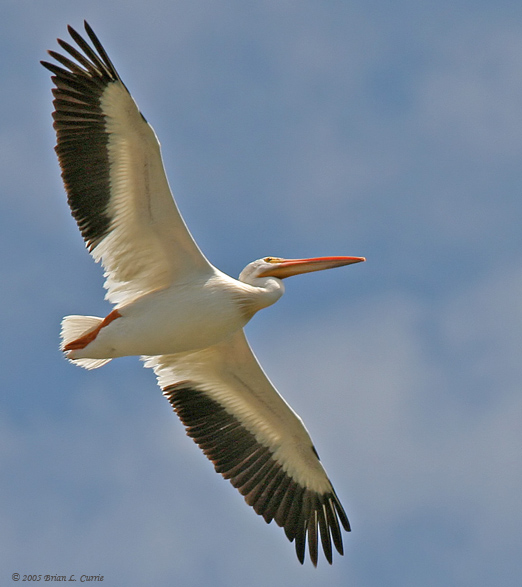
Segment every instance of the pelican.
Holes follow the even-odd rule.
[[[216,269],[200,251],[179,213],[168,184],[156,135],[138,108],[91,27],[83,23],[90,43],[69,25],[68,30],[77,47],[57,39],[64,52],[47,52],[58,64],[41,61],[53,73],[54,125],[57,136],[56,149],[69,205],[91,256],[104,267],[106,297],[115,307],[106,317],[68,316],[62,320],[61,349],[70,361],[87,369],[97,368],[116,357],[140,355],[146,367],[154,369],[160,388],[193,439],[213,463],[216,471],[232,483],[267,524],[274,520],[295,544],[298,560],[304,563],[307,539],[310,559],[317,566],[319,539],[327,562],[332,563],[332,542],[343,555],[341,527],[350,532],[349,521],[302,422],[269,381],[248,344],[242,329],[257,311],[275,303],[284,293],[283,279],[293,275],[358,263],[366,259],[347,256],[295,259],[268,256],[248,264],[236,280]]]

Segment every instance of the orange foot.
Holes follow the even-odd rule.
[[[85,348],[89,344],[96,338],[101,329],[109,324],[113,321],[121,316],[117,309],[109,313],[95,329],[85,334],[79,338],[69,343],[65,346],[63,350],[66,351],[77,350]]]

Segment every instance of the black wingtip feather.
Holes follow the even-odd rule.
[[[318,517],[320,534],[323,551],[328,562],[332,565],[332,548],[330,531],[327,519],[325,513],[325,506],[324,502],[320,499],[320,507],[318,507],[317,512]]]
[[[309,553],[310,559],[314,567],[317,566],[318,556],[318,543],[317,536],[318,532],[317,523],[318,523],[317,516],[317,512],[315,500],[315,496],[312,498],[313,502],[310,515],[308,519],[308,539]]]
[[[84,22],[84,27],[89,37],[100,56],[110,72],[116,79],[120,79],[116,69],[113,64],[106,51],[91,27],[86,20]]]

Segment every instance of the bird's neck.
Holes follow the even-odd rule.
[[[285,290],[282,280],[274,277],[251,278],[248,283],[244,283],[247,303],[252,315],[258,311],[273,304],[279,300],[283,294]]]

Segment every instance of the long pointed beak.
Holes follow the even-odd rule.
[[[302,259],[286,259],[280,260],[260,275],[264,277],[272,276],[282,279],[287,277],[309,272],[318,271],[333,268],[366,261],[365,257],[357,257],[338,256],[334,257],[325,257]]]

